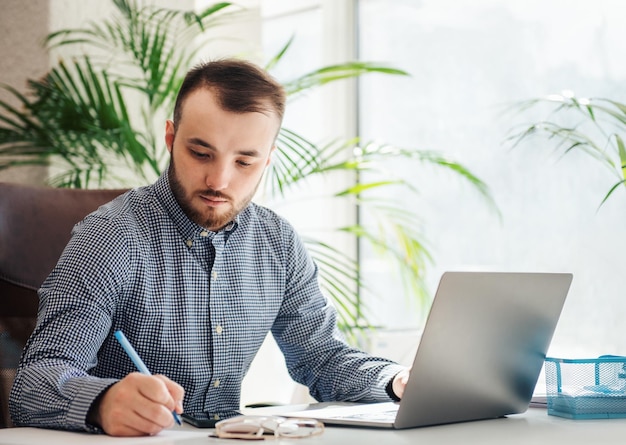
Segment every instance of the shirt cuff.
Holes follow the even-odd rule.
[[[393,389],[393,383],[395,379],[395,375],[393,378],[389,380],[388,384],[386,386],[386,391],[389,396],[393,401],[398,402],[401,400],[395,393]]]
[[[393,379],[398,373],[406,369],[404,366],[396,364],[391,364],[384,368],[379,375],[378,378],[377,384],[373,390],[374,392],[373,397],[380,401],[397,401],[399,400],[392,391],[388,391],[387,387],[392,385]]]
[[[97,426],[88,424],[87,421],[87,415],[91,406],[100,394],[118,381],[115,379],[105,379],[90,377],[78,377],[67,383],[68,386],[73,386],[72,391],[75,395],[70,404],[67,414],[67,424],[73,429],[80,429],[95,433],[102,433],[102,429]]]

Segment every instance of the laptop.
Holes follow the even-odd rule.
[[[526,411],[530,402],[572,280],[572,274],[562,273],[455,272],[446,272],[442,276],[415,355],[410,376],[401,402],[348,405],[325,404],[312,404],[305,411],[280,413],[287,416],[315,418],[329,424],[402,429],[502,417]]]

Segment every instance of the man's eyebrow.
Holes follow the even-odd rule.
[[[193,145],[197,145],[208,149],[216,151],[217,149],[213,145],[202,139],[197,137],[192,137],[188,139],[188,143]],[[251,157],[261,157],[262,155],[260,150],[256,149],[242,149],[237,151],[237,154],[244,156]]]
[[[193,145],[197,145],[211,149],[215,149],[215,147],[202,139],[195,137],[193,137],[188,139],[188,143]]]
[[[238,154],[249,157],[261,157],[261,153],[259,150],[253,149],[249,149],[247,150],[240,150],[239,149]]]

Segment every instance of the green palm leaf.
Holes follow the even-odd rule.
[[[52,185],[64,187],[128,187],[152,182],[166,166],[169,156],[154,127],[155,123],[171,113],[177,92],[190,65],[213,39],[204,32],[232,22],[242,10],[230,2],[216,3],[199,12],[140,5],[137,0],[112,0],[117,10],[113,16],[77,29],[66,29],[50,34],[45,41],[49,48],[80,44],[97,52],[68,61],[61,60],[43,79],[30,81],[27,95],[5,86],[12,100],[0,101],[0,169],[12,166],[50,164],[58,173],[49,180]],[[277,150],[264,177],[264,188],[270,197],[282,198],[294,189],[307,187],[309,179],[320,177],[328,180],[339,171],[343,177],[354,178],[354,184],[332,191],[329,199],[346,200],[346,205],[358,205],[372,223],[367,226],[361,223],[336,228],[337,232],[353,241],[369,242],[375,250],[395,263],[410,294],[425,302],[422,275],[431,258],[420,233],[416,231],[418,219],[399,202],[376,199],[378,192],[394,187],[404,194],[418,192],[413,185],[386,166],[390,160],[435,165],[462,177],[489,200],[490,196],[486,186],[465,167],[436,153],[376,144],[361,144],[358,138],[319,144],[306,139],[293,130],[282,128],[277,139]],[[340,326],[348,333],[369,326],[369,316],[359,293],[368,285],[360,275],[357,259],[324,242],[309,238],[304,241],[319,267],[320,285],[338,309]],[[407,77],[406,71],[371,62],[351,61],[317,69],[284,83],[285,90],[292,97],[305,91],[337,81],[372,73]],[[285,58],[293,41],[293,36],[266,65],[272,70]],[[366,182],[359,180],[364,171],[375,174],[377,179]],[[601,105],[623,115],[623,110],[608,102]],[[588,114],[602,111],[579,106]]]
[[[325,84],[339,80],[357,77],[367,73],[380,73],[388,75],[399,75],[406,76],[409,74],[405,71],[369,62],[360,62],[356,61],[324,67],[305,74],[295,79],[284,83],[285,91],[291,96],[304,91],[308,91],[315,87],[323,86]]]
[[[600,203],[600,207],[617,189],[626,184],[626,153],[622,136],[626,127],[626,105],[615,100],[603,98],[577,98],[570,94],[565,95],[555,95],[521,102],[512,106],[516,112],[524,112],[531,109],[548,109],[547,119],[513,128],[507,138],[515,147],[535,136],[556,142],[554,147],[565,155],[573,151],[583,152],[603,165],[609,172],[617,177],[617,181],[609,190]]]

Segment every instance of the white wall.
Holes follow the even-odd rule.
[[[45,74],[49,66],[48,57],[41,45],[43,39],[47,33],[49,18],[49,7],[48,0],[34,0],[26,2],[19,0],[3,0],[0,18],[0,28],[3,32],[2,43],[0,47],[0,83],[12,86],[22,93],[26,92],[26,79],[31,78],[37,78]],[[0,171],[0,181],[4,181],[24,183],[41,183],[45,182],[46,168],[29,167],[18,170]],[[10,100],[13,107],[18,105],[11,95],[0,89],[0,100]]]

